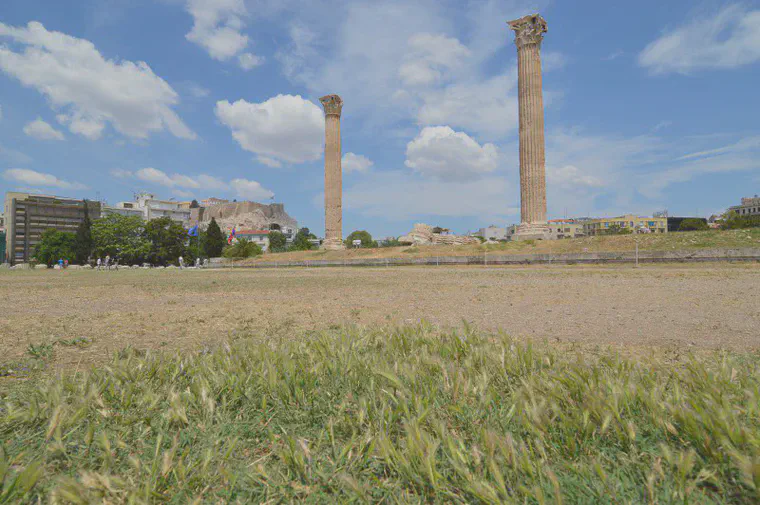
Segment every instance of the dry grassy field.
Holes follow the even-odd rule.
[[[648,265],[637,270],[629,266],[458,267],[345,268],[311,269],[174,271],[167,270],[102,272],[86,271],[0,272],[0,346],[4,352],[0,362],[16,362],[35,350],[53,353],[53,364],[66,367],[102,362],[117,350],[129,346],[139,349],[201,349],[240,335],[291,335],[345,325],[374,326],[395,326],[426,321],[445,327],[460,327],[464,321],[484,331],[503,331],[513,337],[587,346],[609,346],[631,350],[659,347],[671,349],[716,349],[748,350],[760,348],[760,298],[756,295],[760,280],[760,267],[755,264]]]
[[[237,503],[562,503],[755,504],[760,500],[760,305],[760,264],[701,265],[501,267],[349,268],[247,270],[6,271],[0,277],[0,503]]]
[[[560,240],[503,242],[477,245],[405,247],[392,247],[372,249],[351,249],[340,251],[315,250],[311,251],[299,251],[262,256],[250,261],[257,262],[278,261],[323,260],[336,260],[362,258],[457,256],[492,254],[496,255],[555,254],[591,252],[630,252],[635,249],[637,240],[640,251],[685,251],[703,249],[719,249],[756,248],[760,247],[760,229],[743,229],[741,230],[716,230],[660,234],[636,235],[619,235],[599,236]]]

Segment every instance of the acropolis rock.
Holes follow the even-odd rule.
[[[280,229],[289,228],[297,230],[298,222],[284,211],[284,204],[276,203],[266,205],[260,203],[248,201],[244,202],[233,202],[192,209],[191,224],[200,224],[201,228],[205,228],[213,217],[222,230],[229,231],[234,227],[238,230],[269,230],[272,224],[279,225]]]
[[[433,233],[433,227],[422,223],[416,223],[411,232],[398,238],[399,242],[414,245],[457,245],[480,244],[480,240],[474,237],[453,235],[445,235]]]

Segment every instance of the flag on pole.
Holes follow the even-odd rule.
[[[236,229],[234,226],[228,238],[228,245],[231,244],[232,240],[235,238],[236,234]]]
[[[199,235],[199,230],[198,225],[195,225],[188,230],[188,236],[193,237],[198,237]]]

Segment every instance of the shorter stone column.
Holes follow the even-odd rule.
[[[319,99],[325,110],[325,185],[324,189],[325,203],[325,238],[322,245],[322,249],[333,250],[345,249],[342,236],[342,181],[340,120],[343,102],[339,95],[328,95]]]

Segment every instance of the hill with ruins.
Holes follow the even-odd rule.
[[[246,201],[244,202],[230,202],[192,209],[191,220],[192,224],[200,224],[203,229],[214,218],[222,230],[230,231],[234,226],[237,230],[266,230],[271,229],[272,225],[277,225],[282,229],[288,228],[296,230],[298,222],[288,214],[281,203],[263,204],[255,202]]]

